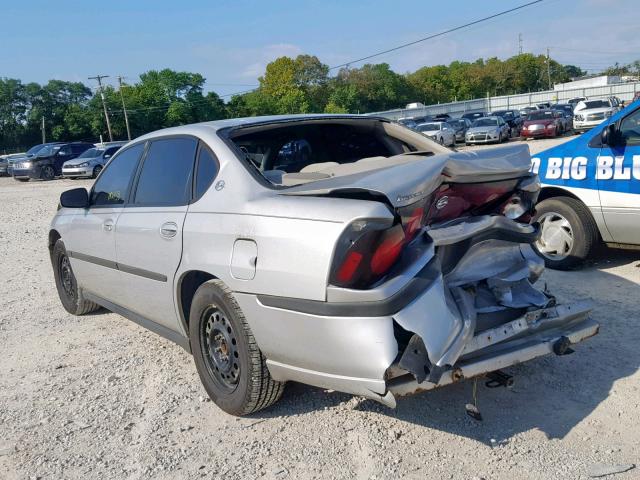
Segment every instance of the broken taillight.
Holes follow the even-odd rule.
[[[384,224],[359,220],[353,223],[343,234],[338,244],[331,276],[331,283],[338,286],[353,288],[365,288],[371,286],[387,274],[400,257],[405,246],[413,240],[424,227],[429,199],[424,199],[414,204],[396,210],[400,221],[393,224]]]

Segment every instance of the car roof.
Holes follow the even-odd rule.
[[[167,135],[196,134],[204,129],[211,129],[215,131],[232,128],[255,126],[266,124],[296,122],[315,120],[344,120],[375,121],[392,122],[388,119],[377,115],[345,114],[292,114],[288,115],[279,115],[247,117],[218,120],[185,125],[154,131],[136,138],[136,142]]]

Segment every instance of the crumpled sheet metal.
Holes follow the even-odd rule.
[[[278,191],[282,195],[326,195],[337,192],[352,191],[371,191],[385,196],[395,208],[407,206],[435,191],[445,181],[464,182],[493,181],[521,177],[528,174],[531,164],[528,145],[513,145],[499,148],[482,150],[471,152],[454,152],[429,156],[416,154],[410,155],[398,155],[386,158],[365,159],[349,164],[344,164],[322,172],[331,177],[311,181],[306,177],[316,178],[312,175],[301,175],[300,184]]]

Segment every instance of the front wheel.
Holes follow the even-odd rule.
[[[46,165],[42,168],[41,175],[42,180],[48,181],[53,180],[55,176],[55,172],[52,166],[48,165]]]
[[[566,270],[574,268],[583,262],[588,256],[599,239],[598,229],[592,216],[588,209],[582,202],[570,197],[555,197],[544,200],[536,206],[536,214],[533,220],[539,222],[541,226],[541,237],[534,245],[535,249],[544,260],[547,267],[562,270]]]
[[[92,178],[97,178],[97,177],[101,171],[102,170],[102,166],[100,165],[98,165],[94,167],[93,171]]]
[[[240,416],[249,414],[268,407],[274,403],[281,397],[285,384],[272,379],[266,365],[266,360],[259,348],[241,309],[229,289],[220,280],[210,280],[199,287],[194,296],[189,317],[189,335],[196,368],[205,389],[210,397],[217,406],[229,414]]]

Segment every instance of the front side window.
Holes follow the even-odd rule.
[[[92,189],[90,201],[91,206],[114,206],[123,205],[126,200],[129,186],[144,148],[144,144],[140,143],[131,147],[122,152],[116,157],[114,157],[102,173]]]
[[[623,119],[620,125],[620,138],[623,144],[632,145],[640,145],[640,108]]]
[[[166,138],[152,141],[142,167],[133,203],[137,205],[177,206],[189,203],[191,195],[193,168],[197,146],[197,140],[193,138]]]

